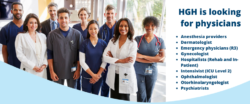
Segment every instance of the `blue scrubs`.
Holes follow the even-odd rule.
[[[8,64],[9,64],[17,68],[20,68],[20,61],[17,59],[16,54],[15,47],[14,43],[15,45],[15,40],[18,33],[23,31],[23,27],[22,25],[19,29],[18,25],[17,27],[12,21],[6,25],[1,29],[0,34],[0,43],[3,45],[7,45],[8,59]]]
[[[77,23],[79,24],[76,24],[72,27],[78,30],[79,32],[80,30],[80,34],[81,33],[84,40],[87,39],[87,31],[88,33],[87,28],[84,30],[82,30],[81,25],[81,23]]]
[[[79,24],[76,24],[72,27],[78,30],[78,32],[79,30],[84,40],[88,39],[87,38],[87,31],[88,33],[87,28],[84,30],[82,30],[81,25],[81,23],[77,23]],[[82,79],[80,75],[79,79],[77,79],[75,87],[75,89],[81,90],[81,79]]]
[[[80,48],[80,52],[85,53],[85,61],[88,66],[89,66],[90,70],[94,73],[98,73],[99,70],[101,66],[102,62],[102,57],[105,47],[106,49],[107,43],[101,39],[98,39],[96,46],[93,46],[90,40],[91,39],[87,39],[81,44]],[[85,71],[82,71],[82,90],[86,92],[92,93],[98,95],[101,85],[103,81],[103,80],[102,76],[95,84],[92,84],[89,82],[92,77]]]
[[[114,34],[114,30],[116,23],[115,23],[111,29],[106,25],[106,23],[101,27],[100,28],[99,33],[100,33],[103,40],[106,41],[107,44],[110,40],[111,39],[113,38]],[[102,74],[102,77],[104,81],[103,82],[101,90],[101,96],[108,97],[109,97],[109,86],[105,83],[108,71],[108,68],[109,64],[107,64],[106,68],[106,72]]]
[[[136,61],[134,65],[136,73],[138,88],[137,97],[137,101],[140,102],[151,102],[151,98],[154,86],[157,79],[157,63],[141,63]],[[158,37],[159,40],[161,44],[161,47],[158,42],[156,47],[156,44],[157,40],[155,36],[150,43],[147,43],[147,42],[144,36],[141,41],[140,45],[137,52],[144,55],[151,56],[156,56],[159,52],[160,49],[166,49],[165,46],[163,39],[162,39]],[[138,45],[142,36],[137,36],[135,39],[137,42]],[[151,69],[152,71],[152,73],[148,73],[147,74],[146,69]]]

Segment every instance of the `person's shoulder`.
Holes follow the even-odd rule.
[[[78,32],[80,31],[74,28],[69,27],[71,28],[70,29],[74,32]]]
[[[104,24],[100,27],[99,31],[102,31],[104,26],[106,25]]]
[[[59,28],[56,29],[49,32],[47,37],[51,37],[56,35],[54,34],[58,34],[60,31]],[[54,35],[49,35],[52,34]]]
[[[107,45],[106,41],[102,40],[104,39],[99,39],[100,43],[104,45]]]
[[[80,23],[76,23],[78,24],[73,25],[73,28],[77,28],[82,25]]]
[[[133,48],[137,47],[137,40],[136,42],[133,38],[132,40],[128,39],[130,41],[128,43],[129,47],[133,47]]]
[[[11,29],[11,26],[15,24],[11,21],[12,22],[7,23],[6,25],[1,28],[1,30],[6,30]]]
[[[28,35],[28,32],[20,32],[17,34],[17,38],[21,38],[25,36],[26,35]]]
[[[41,23],[42,28],[44,26],[49,22],[51,21],[48,19],[44,21]]]
[[[61,30],[58,28],[56,29],[55,29],[49,32],[49,34],[54,33],[52,34],[57,33]]]
[[[73,34],[81,36],[81,35],[80,31],[74,28],[70,28],[71,30],[72,32],[73,30]]]
[[[45,34],[41,32],[37,32],[39,36],[43,36],[41,37],[46,38],[46,35]]]
[[[26,32],[22,32],[18,33],[18,35],[24,35],[29,33]]]
[[[86,39],[81,43],[85,45],[89,42],[91,41],[88,39]]]
[[[160,42],[164,42],[164,39],[160,37],[156,37],[158,38]]]
[[[130,40],[131,43],[135,45],[137,45],[137,41],[133,40]]]
[[[144,35],[138,35],[140,36],[136,36],[135,39],[137,40],[138,39],[142,39],[140,38]]]

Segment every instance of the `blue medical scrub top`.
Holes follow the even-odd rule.
[[[114,35],[114,30],[117,22],[117,20],[111,29],[107,26],[106,22],[102,27],[101,25],[99,32],[103,40],[108,44],[110,40],[111,39],[112,39]],[[108,70],[109,64],[107,64],[106,69],[107,72]],[[108,73],[104,73],[102,74],[106,74]]]
[[[79,24],[76,24],[72,27],[78,30],[79,32],[80,30],[80,34],[81,33],[84,40],[88,39],[87,38],[87,31],[88,33],[87,28],[84,30],[82,30],[81,25],[81,23],[77,23]]]
[[[6,25],[1,29],[0,34],[0,43],[4,45],[7,45],[8,59],[8,64],[9,64],[17,68],[20,68],[20,61],[17,59],[16,54],[15,47],[14,43],[15,45],[15,40],[17,35],[19,32],[23,32],[23,27],[22,25],[19,29],[18,25],[17,27],[12,21]]]
[[[156,56],[159,52],[160,49],[166,49],[164,42],[164,40],[163,39],[158,37],[158,38],[161,43],[161,47],[158,42],[156,47],[156,44],[157,40],[155,36],[150,43],[146,43],[148,42],[146,40],[144,36],[141,41],[140,45],[137,52],[144,55],[151,56]],[[148,68],[150,66],[152,69],[152,74],[156,74],[157,72],[157,63],[144,63],[138,62],[136,61],[134,65],[134,66],[136,73],[136,74],[147,75],[147,73],[145,73],[146,68]],[[138,45],[142,36],[138,36],[134,39],[137,41],[137,45]]]
[[[114,30],[116,23],[115,23],[111,29],[106,25],[106,23],[101,27],[100,28],[99,32],[103,40],[105,40],[106,44],[107,43],[111,40],[109,39],[112,39],[114,35]]]
[[[92,44],[90,40],[91,39],[87,39],[83,42],[82,43],[80,47],[80,52],[85,53],[85,60],[86,64],[87,64],[92,72],[96,74],[99,70],[101,66],[102,62],[102,57],[105,47],[106,49],[107,44],[104,40],[100,39],[98,39],[98,41],[95,47]],[[83,77],[88,78],[93,78],[85,71],[82,72]]]

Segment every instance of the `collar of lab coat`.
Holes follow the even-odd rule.
[[[33,41],[29,33],[27,32],[26,31],[25,38],[29,39],[28,40],[28,41],[32,48],[35,54],[36,54],[35,42]],[[36,31],[36,35],[40,41],[40,44],[42,42],[41,35],[40,37],[39,32]],[[41,44],[41,46],[42,48],[44,44]]]
[[[112,56],[116,56],[117,52],[116,53],[117,49],[118,47],[119,49],[119,41],[120,35],[118,39],[114,44],[115,46],[116,47],[114,51],[114,55]],[[127,38],[124,44],[123,44],[121,48],[124,47],[126,46],[124,45],[127,45],[129,41],[128,38]]]

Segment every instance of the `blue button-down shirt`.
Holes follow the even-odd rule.
[[[50,26],[52,31],[53,23],[54,22],[55,22],[55,29],[59,27],[57,27],[58,21],[57,20],[53,21],[53,20],[50,19]]]

